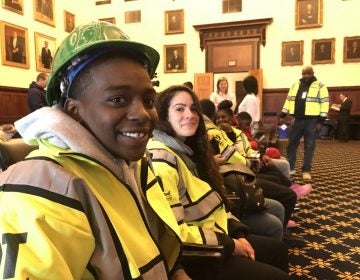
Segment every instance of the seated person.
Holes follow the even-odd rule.
[[[305,242],[302,238],[290,233],[286,228],[294,209],[297,199],[297,195],[290,185],[286,186],[282,184],[277,176],[267,175],[256,173],[256,184],[260,186],[263,190],[265,197],[279,201],[283,205],[285,210],[284,227],[284,240],[291,246],[304,246]],[[214,104],[208,99],[202,99],[200,102],[201,110],[204,115],[204,119],[207,131],[208,134],[213,136],[216,141],[212,146],[215,154],[221,155],[227,149],[234,146],[234,143],[230,140],[225,132],[215,125],[212,119],[215,119],[216,113]],[[230,157],[221,161],[217,159],[217,164],[234,163],[238,163],[246,165],[249,164],[246,156],[239,152],[234,148],[234,150]]]
[[[262,142],[262,138],[264,138],[263,133],[262,135],[259,131],[255,136],[252,135],[250,130],[251,116],[246,112],[240,112],[236,117],[238,121],[238,126],[237,128],[244,132],[246,132],[245,133],[250,144],[253,150],[257,150],[261,149],[264,153],[266,151],[267,145]],[[286,158],[282,157],[278,158],[272,158],[272,162],[278,169],[280,171],[288,178],[290,177],[290,165]]]
[[[130,41],[117,26],[103,22],[92,22],[78,27],[63,41],[55,55],[46,95],[48,102],[57,106],[40,108],[15,123],[16,128],[28,144],[39,144],[39,149],[32,152],[28,158],[11,166],[0,175],[0,227],[2,235],[2,270],[6,279],[151,279],[180,279],[189,279],[183,269],[175,270],[181,252],[181,242],[172,229],[177,222],[151,169],[147,170],[150,184],[140,180],[141,162],[149,160],[143,156],[157,117],[154,102],[156,94],[150,82],[159,61],[159,55],[155,49],[139,43]],[[74,35],[85,40],[76,41],[76,48],[68,48]],[[162,215],[153,215],[157,208],[161,209]],[[158,197],[156,201],[148,200],[149,195]]]
[[[202,244],[222,244],[225,248],[225,259],[223,263],[223,279],[289,279],[287,272],[287,253],[283,243],[272,238],[268,238],[251,234],[247,235],[241,224],[233,216],[228,220],[227,207],[228,203],[223,193],[223,186],[206,137],[206,129],[202,117],[197,97],[191,89],[185,86],[180,85],[168,88],[157,96],[156,107],[159,117],[153,137],[148,144],[148,148],[152,155],[152,162],[155,173],[159,176],[167,198],[177,219],[179,228],[174,230],[180,233],[181,241]],[[184,267],[193,279],[208,279],[209,266]]]

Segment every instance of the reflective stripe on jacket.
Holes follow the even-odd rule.
[[[319,81],[314,81],[310,86],[306,97],[305,108],[305,116],[314,116],[327,117],[328,112],[329,108],[329,96],[327,87]],[[289,90],[286,100],[283,107],[282,112],[293,115],[295,112],[295,101],[298,90],[300,86],[300,81],[297,81]]]
[[[205,124],[207,131],[208,135],[211,135],[217,141],[219,146],[220,154],[223,154],[227,149],[231,149],[231,147],[234,147],[234,152],[231,155],[227,161],[229,163],[241,163],[245,165],[247,165],[247,161],[245,157],[239,152],[238,152],[234,146],[234,143],[228,137],[224,131],[222,130],[217,126],[211,122],[205,120]]]
[[[234,132],[236,137],[236,141],[235,145],[237,149],[237,150],[242,156],[246,157],[251,155],[252,154],[258,152],[254,150],[253,150],[249,141],[245,133],[241,130],[234,127],[232,127],[233,131]]]
[[[83,155],[72,153],[68,150],[63,150],[40,142],[40,149],[30,154],[29,159],[12,166],[0,176],[0,233],[3,238],[8,236],[10,246],[4,246],[1,267],[7,266],[1,272],[0,278],[33,279],[138,279],[168,279],[168,269],[172,269],[178,259],[180,251],[180,241],[172,229],[176,222],[159,185],[150,168],[144,182],[144,193],[153,208],[168,225],[158,220],[164,230],[160,232],[158,240],[150,233],[149,226],[145,223],[146,218],[131,188],[109,171],[106,167]],[[141,182],[141,175],[139,171],[137,182]],[[17,244],[10,242],[10,238],[17,240]],[[14,251],[17,250],[15,257],[9,258]],[[165,256],[167,263],[162,260]]]
[[[218,245],[218,241],[214,232],[227,233],[227,215],[225,211],[225,207],[218,193],[212,190],[210,186],[205,182],[193,175],[184,162],[177,154],[161,142],[151,139],[148,144],[148,148],[152,155],[152,162],[156,175],[160,177],[164,192],[171,207],[177,219],[178,224],[178,228],[182,241],[186,242],[202,244],[211,244]]]

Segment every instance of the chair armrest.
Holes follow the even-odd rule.
[[[183,256],[200,256],[209,257],[222,258],[224,249],[222,245],[207,245],[203,244],[187,243],[183,243]]]
[[[222,271],[224,255],[224,247],[221,245],[209,245],[189,243],[183,243],[182,259],[180,263],[188,274],[190,276],[194,279],[221,280],[223,275]]]

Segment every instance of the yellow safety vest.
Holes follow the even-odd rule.
[[[219,194],[212,189],[209,184],[195,176],[188,168],[185,163],[176,153],[161,142],[151,139],[148,143],[149,152],[152,153],[152,162],[156,175],[160,177],[168,201],[178,221],[178,229],[174,230],[180,233],[182,241],[192,243],[217,245],[218,243],[215,232],[227,233],[227,216],[225,208]]]
[[[327,117],[328,112],[329,108],[329,96],[327,87],[319,81],[314,81],[310,86],[306,97],[305,106],[305,116],[316,116]],[[298,90],[300,86],[300,81],[297,81],[289,90],[286,100],[283,107],[282,112],[293,115],[295,111],[295,100]]]

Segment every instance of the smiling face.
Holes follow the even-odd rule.
[[[75,119],[82,123],[102,144],[113,156],[129,161],[134,161],[139,159],[143,156],[147,142],[150,137],[157,119],[157,114],[154,106],[154,102],[156,93],[152,86],[150,78],[147,72],[141,64],[129,58],[121,57],[114,57],[89,66],[88,77],[84,78],[85,90],[76,100],[71,98],[66,101],[65,110]]]
[[[223,124],[224,123],[231,124],[231,116],[224,110],[218,110],[216,114],[216,124],[219,125]]]
[[[180,91],[175,94],[170,102],[168,113],[168,120],[176,134],[177,138],[184,139],[194,135],[199,125],[199,115],[195,107],[194,101],[189,93],[185,91]]]
[[[219,82],[218,87],[219,91],[223,93],[227,93],[228,84],[226,80],[223,80]]]

